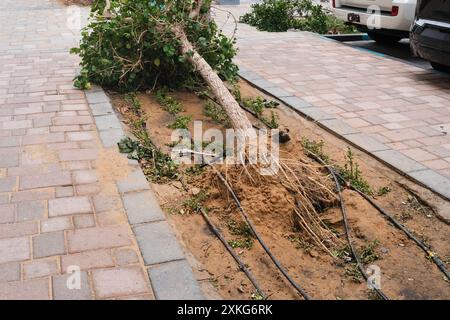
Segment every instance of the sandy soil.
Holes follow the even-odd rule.
[[[264,181],[256,186],[247,179],[231,171],[229,177],[243,205],[263,238],[296,281],[315,299],[373,299],[364,281],[355,281],[349,272],[351,264],[342,259],[333,258],[306,237],[303,231],[298,229],[289,206],[289,192],[273,181]],[[229,240],[243,240],[243,235],[238,235],[230,225],[241,225],[242,219],[232,199],[209,169],[198,175],[185,176],[190,190],[186,191],[178,181],[165,184],[152,184],[162,206],[184,245],[197,264],[197,276],[207,289],[213,286],[223,299],[250,299],[256,291],[217,238],[211,233],[201,215],[189,212],[182,204],[200,190],[206,190],[210,196],[203,204],[209,211],[209,216]],[[450,284],[446,282],[443,275],[417,246],[389,223],[368,203],[353,191],[345,189],[344,194],[353,238],[359,251],[376,241],[373,252],[378,258],[370,264],[380,267],[382,290],[392,299],[450,299]],[[418,236],[429,244],[450,267],[450,226],[440,220],[436,214],[440,210],[449,210],[449,204],[425,190],[415,185],[366,154],[355,150],[355,154],[364,176],[375,191],[384,186],[392,190],[385,195],[375,197],[378,203],[391,212]],[[322,175],[321,181],[332,186],[332,182],[321,167],[305,156],[300,143],[303,137],[325,141],[324,150],[336,164],[343,164],[347,144],[320,128],[314,123],[304,119],[282,104],[276,110],[282,130],[289,129],[291,141],[281,147],[282,155],[294,160],[299,160]],[[254,239],[251,248],[236,248],[236,252],[249,267],[271,299],[300,299],[298,295],[275,268],[258,243]],[[168,151],[171,130],[166,127],[173,117],[162,109],[151,95],[141,94],[139,98],[147,118],[147,126],[153,141],[164,150]],[[195,120],[204,120],[204,127],[224,128],[203,115],[202,101],[192,94],[182,93],[176,95],[182,103],[185,110],[182,114],[190,114]],[[340,210],[335,205],[321,212],[321,216],[345,244]],[[413,203],[411,194],[407,189],[415,190],[433,209]],[[262,95],[255,89],[242,81],[241,88],[244,97]],[[125,101],[119,96],[113,96],[114,105],[120,110]]]

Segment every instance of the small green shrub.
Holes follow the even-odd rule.
[[[243,103],[244,107],[245,107],[253,112],[258,116],[261,116],[263,112],[266,108],[269,109],[276,108],[279,104],[278,102],[274,101],[269,101],[261,97],[257,97],[255,98],[251,98],[243,99]]]
[[[356,189],[364,193],[369,194],[373,193],[372,189],[368,182],[367,182],[363,176],[358,163],[354,160],[354,155],[350,147],[348,147],[344,167],[339,167],[338,170],[345,180],[349,181],[352,186]]]
[[[330,159],[329,157],[323,150],[325,143],[323,140],[317,141],[311,140],[305,137],[303,137],[301,143],[304,149],[317,156],[326,163],[330,163]],[[307,157],[312,155],[307,152],[306,153]]]
[[[206,190],[201,190],[200,192],[188,199],[183,202],[183,207],[186,208],[189,212],[194,213],[199,213],[202,208],[203,204],[209,197],[209,195]]]
[[[319,4],[317,4],[310,0],[263,0],[263,3],[252,4],[252,12],[246,14],[241,17],[240,22],[254,26],[263,31],[280,32],[286,31],[289,29],[295,29],[314,32],[322,34],[331,33],[352,33],[356,31],[353,26],[349,26],[329,13]]]
[[[169,91],[168,89],[164,87],[164,88],[158,90],[155,95],[156,99],[161,106],[168,112],[173,115],[175,115],[182,111],[183,111],[182,104],[176,99],[173,96],[169,95]]]
[[[173,129],[187,129],[190,122],[191,122],[192,118],[191,116],[176,116],[173,122],[167,125],[168,128]]]
[[[241,248],[250,250],[253,246],[253,239],[249,238],[244,238],[246,239],[233,240],[229,240],[228,243],[232,248]]]

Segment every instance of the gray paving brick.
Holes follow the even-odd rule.
[[[37,260],[27,263],[23,264],[24,276],[25,279],[36,278],[48,276],[58,273],[59,270],[57,260],[53,258],[54,259]]]
[[[279,100],[281,100],[288,105],[289,105],[296,109],[297,110],[301,111],[302,109],[311,107],[311,104],[297,97],[284,97]]]
[[[22,237],[20,238],[14,238],[0,239],[0,264],[10,262],[27,260],[30,259],[30,249],[29,242],[30,242],[28,237]],[[12,247],[15,250],[11,250]]]
[[[99,132],[100,136],[100,138],[104,147],[107,148],[117,147],[117,145],[125,136],[125,135],[122,129],[110,129],[102,131]]]
[[[318,108],[312,107],[308,108],[305,108],[299,109],[299,112],[304,115],[313,120],[313,121],[317,121],[330,120],[335,119],[335,117],[331,115],[326,113]]]
[[[132,225],[147,222],[151,222],[165,219],[164,214],[161,209],[158,202],[151,191],[144,191],[146,192],[130,193],[123,195],[123,200],[127,215],[129,220]]]
[[[242,71],[242,66],[241,69],[239,72],[239,76],[240,76],[245,79],[250,81],[253,80],[261,79],[261,77],[257,74],[251,71],[243,70]]]
[[[205,299],[194,276],[191,268],[185,259],[179,261],[174,261],[151,267],[148,268],[148,273],[156,299],[163,300],[200,300]]]
[[[149,184],[145,176],[140,169],[138,169],[134,171],[126,178],[117,182],[117,185],[120,193],[124,193],[136,191],[148,190],[150,189]]]
[[[43,218],[45,214],[45,203],[42,201],[29,201],[27,202],[21,202],[17,204],[17,220],[19,221],[34,220],[38,220]]]
[[[0,194],[0,206],[1,204],[5,204],[9,203],[9,195],[7,194]]]
[[[54,276],[52,278],[52,282],[53,296],[54,300],[92,300],[90,285],[89,285],[87,273],[84,271],[79,272],[80,280],[80,285],[78,289],[73,281],[75,274],[66,274]]]
[[[1,264],[0,267],[0,282],[2,282],[15,281],[20,280],[20,263],[16,262],[10,262],[12,263]]]
[[[268,90],[268,89],[276,87],[277,85],[271,82],[264,79],[256,79],[258,80],[253,80],[252,83],[253,84],[258,87],[262,89],[263,90]]]
[[[116,116],[117,115],[106,115],[102,116],[98,116],[94,117],[95,122],[97,126],[98,130],[103,131],[103,130],[116,129],[121,129],[122,127],[120,122]]]
[[[10,176],[12,177],[0,177],[0,192],[10,192],[14,191],[17,185],[17,179],[18,178]]]
[[[0,300],[49,300],[49,281],[45,278],[40,279],[34,279],[21,282],[11,282],[1,285],[0,286]]]
[[[330,120],[323,120],[319,121],[323,126],[332,131],[335,132],[340,135],[352,134],[353,133],[358,133],[359,131],[346,124],[340,120],[334,119]]]
[[[175,260],[184,259],[184,254],[177,240],[167,222],[162,221],[158,222],[148,223],[134,227],[133,229],[146,266],[147,265],[155,264]]]
[[[101,103],[91,104],[89,105],[94,116],[115,114],[112,106],[109,102],[107,103]]]
[[[86,91],[85,93],[87,100],[90,104],[105,103],[109,102],[110,101],[106,94],[102,91]]]
[[[18,154],[10,153],[12,154],[4,155],[0,155],[0,168],[17,167],[19,164],[19,156]]]
[[[275,87],[271,88],[267,88],[265,91],[269,94],[275,97],[276,98],[291,97],[295,96],[293,94],[279,87]]]
[[[433,171],[428,169],[429,170],[425,170],[410,172],[409,175],[424,185],[428,186],[436,192],[441,194],[450,199],[450,180],[447,178]],[[450,221],[450,213],[447,213],[447,217]]]
[[[400,170],[406,173],[409,173],[415,171],[427,169],[424,166],[399,152],[394,150],[385,150],[383,151],[379,151],[373,152],[374,155],[387,163]]]
[[[51,256],[64,254],[66,253],[64,235],[63,231],[59,231],[55,232],[51,232],[38,235],[33,238],[33,252],[34,258],[39,258]]]
[[[15,208],[14,204],[1,204],[0,207],[0,224],[14,222],[15,220]]]
[[[357,134],[352,134],[346,135],[343,137],[351,142],[367,151],[371,152],[385,150],[389,150],[390,148],[384,144],[371,137],[366,134],[362,133],[355,133]]]
[[[0,138],[0,146],[1,148],[8,147],[13,147],[18,146],[20,145],[21,137],[17,136],[12,136],[10,137],[4,137]],[[0,109],[1,111],[1,107]]]

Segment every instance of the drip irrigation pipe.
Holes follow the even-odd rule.
[[[410,230],[396,219],[395,219],[393,215],[389,213],[383,208],[376,203],[370,196],[363,192],[355,188],[352,184],[347,182],[340,173],[339,173],[331,166],[327,164],[317,155],[310,151],[305,149],[307,152],[323,165],[326,166],[332,175],[348,185],[352,190],[356,192],[361,196],[367,201],[389,221],[397,228],[403,232],[407,237],[413,241],[428,255],[439,269],[445,276],[450,281],[450,272],[446,268],[442,260],[424,243],[416,237],[413,234]]]
[[[236,194],[221,173],[216,170],[216,173],[219,178],[224,184],[227,188],[231,194],[243,217],[249,226],[251,230],[265,251],[269,256],[275,265],[280,271],[288,281],[298,292],[306,301],[311,299],[304,289],[300,286],[292,279],[284,268],[281,264],[275,257],[262,239],[257,232],[254,225],[243,208]]]
[[[348,221],[347,212],[342,193],[341,186],[337,177],[333,169],[329,166],[323,163],[327,168],[332,176],[335,182],[340,201],[340,207],[342,214],[345,231],[346,236],[348,244],[350,248],[352,254],[356,262],[358,268],[361,274],[362,274],[366,281],[369,281],[369,277],[365,271],[363,265],[359,256],[353,244],[352,237],[351,239],[350,229]],[[373,285],[372,288],[379,297],[384,300],[390,300],[380,289]]]
[[[228,243],[222,234],[218,229],[213,223],[207,215],[207,214],[203,208],[200,208],[200,211],[204,219],[207,223],[210,228],[217,237],[220,240],[227,250],[232,256],[237,263],[239,267],[246,275],[254,287],[264,300],[266,300],[267,296],[261,288],[259,284],[250,271],[245,265],[239,257],[234,251],[233,249]]]
[[[450,272],[446,268],[442,260],[425,244],[420,240],[415,237],[409,229],[408,229],[385,210],[381,207],[373,200],[366,194],[356,189],[352,185],[352,190],[356,191],[359,194],[371,204],[375,208],[381,213],[396,227],[405,233],[407,237],[416,243],[433,261],[440,270],[446,277],[450,281]]]

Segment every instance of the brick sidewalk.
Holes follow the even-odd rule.
[[[68,54],[69,48],[76,45],[79,31],[72,32],[66,25],[70,13],[55,1],[35,0],[3,0],[0,4],[0,299],[89,299],[130,298],[147,299],[202,298],[201,293],[182,251],[136,162],[129,161],[119,153],[115,144],[123,134],[120,123],[114,114],[108,99],[100,88],[86,94],[72,88],[72,80],[76,73],[78,58]],[[81,289],[70,290],[67,285],[67,271],[70,266],[79,266]]]
[[[449,199],[450,199],[450,77],[444,74],[422,69],[399,61],[347,46],[307,32],[294,32],[277,33],[259,32],[255,28],[239,23],[237,31],[237,41],[239,52],[236,61],[242,70],[241,75],[262,89],[278,97],[305,115],[388,164]],[[231,35],[234,29],[233,19],[222,11],[216,11],[215,18],[226,34]],[[232,12],[236,17],[249,10],[249,4],[239,6],[222,6],[221,8]]]

